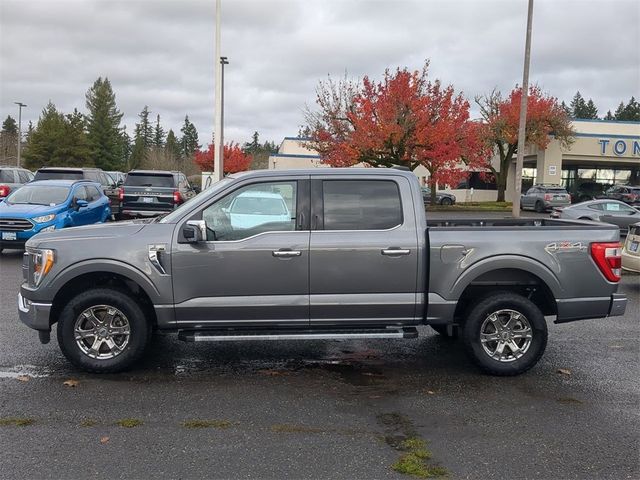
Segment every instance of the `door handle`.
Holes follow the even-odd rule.
[[[301,251],[289,250],[279,250],[277,251],[273,251],[272,254],[274,257],[281,258],[288,258],[301,256]]]
[[[382,255],[391,256],[398,256],[409,255],[411,251],[408,249],[394,248],[393,247],[386,249],[382,249],[381,252]]]

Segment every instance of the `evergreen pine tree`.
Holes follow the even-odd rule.
[[[181,148],[179,139],[175,135],[172,129],[170,129],[167,135],[165,145],[165,150],[170,159],[175,161],[180,158],[181,154]]]
[[[87,134],[92,156],[96,166],[108,170],[117,170],[123,168],[122,157],[122,147],[120,122],[123,115],[116,107],[115,95],[108,78],[99,77],[86,93],[87,123]]]
[[[130,158],[132,151],[132,142],[130,137],[126,130],[126,126],[124,126],[122,130],[120,135],[121,155],[121,162],[125,171],[128,170]]]
[[[577,91],[572,100],[570,106],[572,117],[577,119],[586,118],[585,115],[587,114],[586,110],[587,106],[585,101],[579,91]]]
[[[142,165],[146,157],[147,149],[144,144],[144,138],[140,135],[136,135],[129,160],[129,164],[128,168],[129,170],[138,168]]]
[[[165,141],[165,133],[163,129],[160,124],[160,115],[158,114],[156,119],[156,123],[154,127],[153,141],[153,145],[157,148],[163,148]]]
[[[187,158],[193,155],[200,147],[198,140],[198,134],[196,128],[189,120],[188,115],[184,117],[185,119],[184,123],[181,129],[182,136],[181,141],[181,152],[184,157]]]
[[[620,102],[620,103],[616,110],[614,114],[615,120],[623,120],[625,107],[624,102]]]
[[[604,116],[604,120],[614,120],[615,118],[612,113],[609,109],[605,117]]]
[[[255,155],[260,150],[261,146],[259,139],[259,135],[256,130],[252,136],[251,142],[246,142],[243,146],[243,150],[245,154]]]
[[[18,133],[18,128],[17,123],[9,114],[6,119],[3,121],[2,126],[2,133],[5,133],[13,135]]]
[[[55,151],[59,144],[61,139],[65,134],[65,125],[64,116],[58,112],[54,104],[50,101],[44,109],[30,137],[30,139],[23,153],[24,165],[28,168],[34,169],[53,164]]]
[[[60,139],[57,147],[54,152],[51,164],[77,167],[88,166],[94,166],[96,157],[93,154],[93,150],[87,134],[85,130],[86,126],[86,121],[84,116],[75,108],[73,113],[64,116],[64,134]]]
[[[586,104],[584,114],[585,116],[581,118],[592,119],[597,119],[598,117],[597,112],[598,114],[598,112],[597,108],[592,100],[590,98]]]
[[[144,148],[150,148],[153,144],[153,128],[149,121],[149,111],[148,106],[145,105],[143,109],[139,114],[140,122],[136,124],[135,134],[136,140],[141,137]]]
[[[573,113],[571,109],[568,107],[564,101],[561,102],[561,107],[565,112],[567,115],[571,117]],[[300,134],[299,136],[301,136]]]
[[[624,107],[618,120],[629,121],[640,121],[640,103],[632,96],[627,105]]]

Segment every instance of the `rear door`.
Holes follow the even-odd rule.
[[[414,209],[409,180],[400,176],[382,178],[376,175],[366,176],[360,175],[356,177],[312,176],[312,211],[310,249],[310,310],[311,324],[353,325],[398,324],[416,324],[416,292],[418,265],[418,243]]]

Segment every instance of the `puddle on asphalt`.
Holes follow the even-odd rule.
[[[17,365],[13,367],[0,367],[0,379],[6,378],[11,379],[15,379],[22,376],[27,376],[33,378],[42,378],[51,376],[52,372],[49,368],[30,365]]]

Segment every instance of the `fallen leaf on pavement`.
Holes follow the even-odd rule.
[[[431,390],[427,390],[426,393],[429,395],[435,395],[435,392]]]
[[[31,377],[27,375],[21,375],[16,377],[16,380],[23,382],[26,382],[30,381]]]
[[[106,436],[104,436],[100,438],[100,442],[101,444],[105,444],[109,442],[110,437]]]
[[[572,372],[568,369],[563,368],[559,368],[558,370],[557,368],[557,373],[567,375],[571,375]]]
[[[75,387],[79,385],[80,382],[77,380],[73,379],[69,379],[65,381],[64,380],[63,385],[66,386],[71,387]]]

